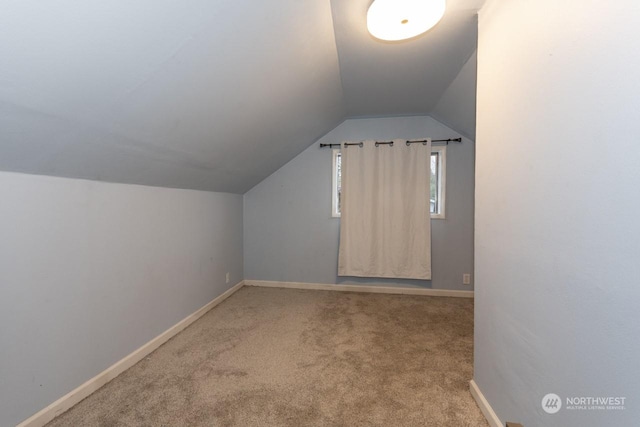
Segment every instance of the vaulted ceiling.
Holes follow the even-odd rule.
[[[0,8],[0,170],[159,186],[242,193],[269,175],[347,117],[385,115],[434,114],[450,125],[462,121],[460,132],[473,133],[468,112],[461,114],[455,104],[470,103],[469,83],[456,83],[460,74],[475,84],[475,64],[465,66],[476,47],[476,13],[485,0],[449,0],[446,16],[434,29],[413,40],[389,44],[373,39],[366,30],[366,12],[371,0],[183,0],[94,1],[56,0],[8,0]],[[450,86],[452,95],[442,96]]]

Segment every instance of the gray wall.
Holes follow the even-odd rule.
[[[319,149],[319,143],[336,143],[347,140],[433,137],[438,138],[459,137],[457,133],[428,116],[414,117],[376,118],[347,120],[306,150],[244,195],[244,235],[245,279],[317,283],[366,283],[397,284],[444,289],[472,290],[473,286],[462,285],[462,274],[473,271],[473,202],[474,180],[474,144],[466,138],[463,143],[449,145],[447,153],[447,173],[446,220],[432,220],[432,251],[433,281],[340,278],[336,276],[340,219],[331,217],[331,193],[332,153],[330,149]]]
[[[478,62],[478,108],[476,182],[476,262],[475,381],[502,421],[519,421],[528,427],[576,427],[637,426],[640,419],[640,308],[640,221],[640,148],[638,144],[640,100],[640,49],[640,10],[637,1],[587,2],[575,0],[505,1],[490,0],[480,14]],[[551,416],[542,411],[541,400],[549,392],[562,397],[627,397],[626,410],[563,410]]]
[[[0,383],[0,426],[11,426],[27,418],[111,365],[207,303],[243,278],[242,251],[242,196],[238,195],[105,183],[0,172]],[[230,284],[225,284],[225,272],[230,272]]]

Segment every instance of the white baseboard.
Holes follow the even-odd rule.
[[[323,284],[299,282],[259,281],[261,280],[244,280],[245,286],[303,289],[312,290],[324,290],[350,292],[381,293],[392,294],[418,295],[452,297],[459,297],[474,298],[474,291],[466,291],[435,289],[404,287],[387,287],[363,284],[364,285],[344,284]]]
[[[491,427],[503,427],[503,425],[477,385],[474,380],[470,380],[470,391],[476,402],[480,408],[484,416]]]
[[[188,326],[197,320],[214,307],[219,304],[238,290],[244,285],[243,280],[186,318],[181,321],[94,377],[32,416],[19,424],[17,427],[41,427],[72,407],[126,370],[134,365]]]

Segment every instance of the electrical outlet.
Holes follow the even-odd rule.
[[[463,284],[466,285],[470,285],[471,281],[471,274],[463,274]]]
[[[230,274],[228,271],[226,274],[226,283],[228,284],[230,280]]]

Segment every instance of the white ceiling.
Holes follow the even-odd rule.
[[[352,116],[430,113],[476,47],[476,13],[484,0],[449,0],[446,16],[436,28],[415,40],[392,44],[376,41],[366,33],[365,16],[370,0],[215,0],[141,0],[136,1],[12,0],[0,3],[0,170],[160,186],[244,193],[346,118]]]
[[[368,33],[366,25],[366,12],[372,0],[332,0],[332,8],[344,95],[346,111],[349,116],[399,115],[429,113],[441,96],[476,49],[477,35],[477,12],[484,0],[448,0],[446,13],[441,22],[426,33],[410,41],[396,42],[382,42],[374,38]]]

